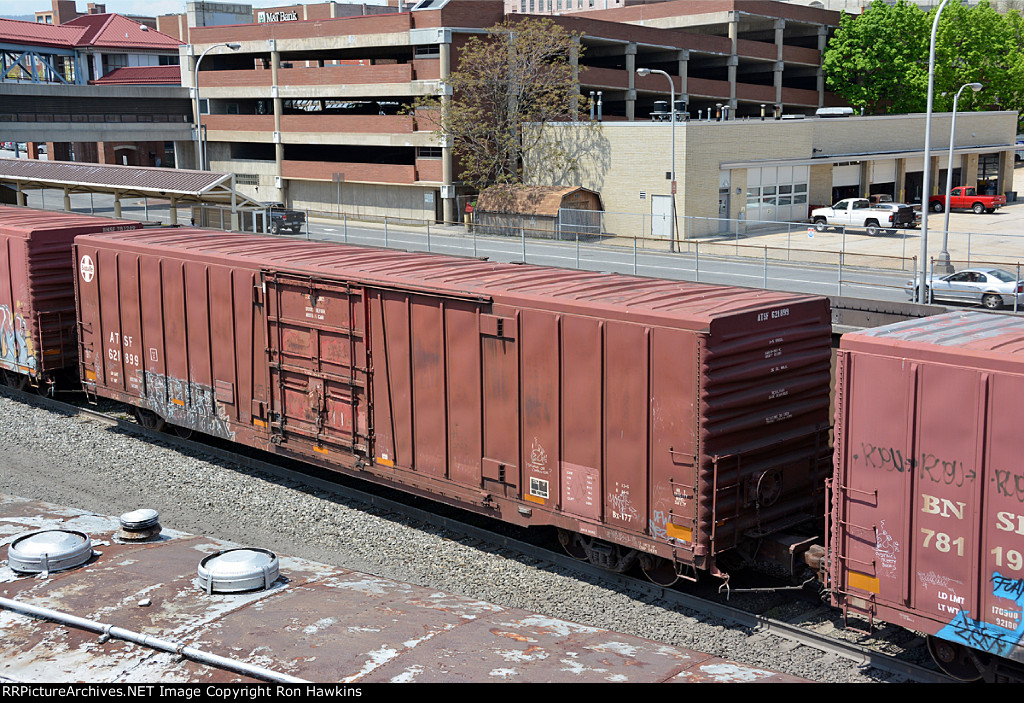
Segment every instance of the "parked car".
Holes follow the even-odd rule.
[[[1024,135],[1017,135],[1016,144],[1015,154],[1014,158],[1015,162],[1019,162],[1024,160]]]
[[[889,203],[873,206],[867,198],[849,198],[840,201],[832,206],[813,210],[810,218],[817,231],[822,232],[828,227],[864,227],[869,235],[874,235],[885,229],[891,232],[897,228],[914,226],[917,219],[912,206]]]
[[[978,193],[976,187],[960,186],[952,189],[948,197],[949,207],[953,209],[971,209],[975,214],[990,213],[1006,204],[1006,197],[1002,195],[983,195]],[[947,196],[941,195],[934,195],[929,198],[929,207],[934,212],[943,212],[947,201]]]
[[[1024,309],[1024,281],[1019,280],[1012,274],[999,268],[973,268],[940,276],[932,274],[926,280],[926,301],[939,300],[979,304],[988,309],[998,309],[1004,306],[1013,306],[1016,299],[1018,309]],[[916,278],[907,282],[907,291],[913,301],[917,299],[918,283]]]
[[[283,231],[289,231],[293,233],[301,233],[306,221],[306,216],[303,211],[295,210],[286,208],[279,204],[270,206],[270,212],[271,218],[270,229],[273,234],[277,234]]]

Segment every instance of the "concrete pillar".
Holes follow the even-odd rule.
[[[907,202],[905,182],[906,174],[906,158],[896,158],[895,189],[894,200],[901,203]]]
[[[16,201],[18,205],[23,207],[26,206],[26,193],[22,190],[20,181],[16,185]]]
[[[739,24],[740,16],[738,12],[731,12],[728,27],[728,35],[731,43],[730,50],[730,55],[727,62],[729,89],[729,105],[734,111],[737,105],[736,94],[736,86],[738,62],[738,44]]]
[[[685,49],[678,52],[677,61],[677,71],[680,78],[680,94],[679,99],[689,102],[688,93],[688,64],[690,56],[690,51]]]
[[[922,202],[927,203],[928,198],[932,195],[939,193],[945,188],[945,181],[939,182],[939,177],[940,167],[939,156],[931,156],[929,166],[931,170],[930,177],[930,181],[931,193],[923,194]]]
[[[193,100],[194,117],[193,124],[196,130],[194,148],[196,169],[202,169],[201,158],[201,140],[202,136],[199,132],[200,116],[198,99]],[[188,73],[191,78],[191,88],[195,92],[197,80],[196,67],[198,57],[192,54],[188,58]]]
[[[442,191],[447,191],[448,197],[442,197],[442,218],[445,223],[454,223],[458,221],[457,202],[454,185],[454,176],[453,155],[450,142],[446,141],[442,146]],[[450,77],[451,69],[451,43],[441,43],[439,47],[439,73],[441,81],[445,81]],[[442,112],[447,111],[452,96],[446,94],[442,96]]]
[[[275,172],[275,201],[289,205],[286,182],[283,176],[283,165],[284,155],[283,138],[281,126],[281,121],[283,110],[283,99],[279,97],[279,85],[280,53],[276,48],[276,40],[270,39],[268,43],[271,55],[271,66],[272,78],[271,97],[273,101],[274,117]]]
[[[169,211],[169,219],[172,226],[177,224],[178,220],[177,211],[177,203],[175,198],[171,196],[170,200]]]
[[[120,192],[114,191],[114,218],[122,218],[122,213],[120,196]]]
[[[818,97],[818,107],[824,107],[825,81],[824,76],[819,57],[819,62],[816,71],[816,82]],[[818,28],[817,32],[818,44],[818,50],[822,55],[825,50],[827,42],[827,28],[823,26]]]
[[[871,162],[863,159],[860,163],[860,197],[865,198],[869,197],[870,192],[871,174]]]
[[[737,91],[736,87],[738,63],[738,57],[734,55],[727,59],[728,78],[729,86],[729,98],[728,103],[732,111],[735,111],[737,104]]]
[[[775,62],[773,70],[774,76],[775,98],[775,104],[782,104],[783,100],[782,96],[783,86],[782,82],[784,66],[784,62],[780,60]]]
[[[70,194],[68,188],[64,186],[63,191],[63,199],[64,211],[69,212],[71,211],[71,203]]]
[[[632,42],[625,46],[625,50],[626,68],[628,80],[628,87],[626,97],[626,117],[629,122],[635,120],[635,111],[636,91],[635,89],[637,44]]]

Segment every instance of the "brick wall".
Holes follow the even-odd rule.
[[[406,32],[411,28],[412,24],[409,13],[396,13],[384,15],[374,15],[344,18],[247,25],[235,25],[192,28],[192,41],[201,47],[212,43],[275,39],[281,40],[368,34]]]
[[[311,114],[307,115],[282,115],[282,132],[326,132],[349,133],[372,133],[376,134],[399,133],[413,133],[413,118],[409,115],[324,115]]]
[[[416,173],[418,181],[433,181],[438,182],[442,181],[442,172],[443,165],[441,159],[416,159]]]
[[[342,162],[295,161],[285,160],[282,165],[282,172],[284,177],[292,179],[332,181],[334,173],[344,173],[345,183],[354,181],[380,183],[411,184],[416,181],[416,166],[400,164],[377,164]]]
[[[265,132],[269,136],[274,130],[274,117],[270,115],[228,115],[203,115],[202,122],[208,133],[208,139],[212,138],[212,132],[219,131]]]

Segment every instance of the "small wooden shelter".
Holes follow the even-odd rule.
[[[474,220],[477,227],[482,233],[541,238],[572,240],[579,236],[593,237],[601,234],[603,205],[599,193],[580,187],[501,185],[488,188],[480,193],[474,212]]]

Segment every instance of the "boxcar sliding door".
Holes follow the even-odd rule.
[[[370,436],[367,407],[368,370],[366,353],[364,292],[362,288],[339,282],[295,275],[265,272],[270,398],[270,427],[273,440],[300,451],[311,449],[321,455],[341,449],[366,454]]]

